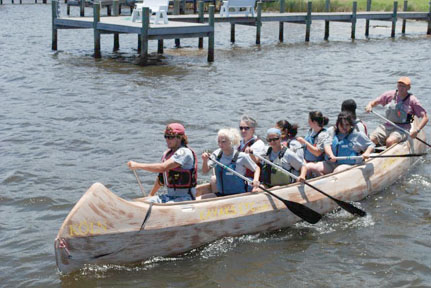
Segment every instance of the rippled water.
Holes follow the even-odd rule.
[[[197,50],[197,39],[182,40],[183,49],[175,49],[173,41],[165,41],[165,54],[158,65],[144,68],[135,65],[137,35],[121,35],[121,52],[112,53],[112,36],[102,35],[102,60],[92,59],[92,30],[59,30],[59,52],[51,51],[51,9],[49,5],[0,5],[0,102],[0,287],[39,287],[54,286],[77,287],[107,286],[130,287],[263,287],[308,287],[377,286],[386,287],[429,286],[431,279],[430,235],[431,231],[431,163],[429,157],[420,160],[409,173],[394,185],[360,203],[369,216],[360,220],[341,211],[327,216],[317,225],[301,224],[278,232],[222,239],[179,257],[152,259],[138,266],[118,266],[90,267],[74,275],[63,277],[56,272],[53,241],[63,220],[87,188],[96,181],[103,183],[119,196],[129,199],[139,196],[140,192],[134,176],[126,167],[127,160],[158,161],[164,149],[163,128],[170,121],[184,122],[192,146],[198,153],[216,147],[215,134],[223,126],[236,126],[241,115],[247,113],[258,119],[260,135],[277,120],[286,118],[301,125],[300,134],[304,134],[308,111],[319,108],[334,121],[342,100],[353,97],[361,107],[381,92],[393,88],[398,77],[408,74],[412,79],[414,92],[427,109],[431,110],[430,37],[425,35],[426,23],[408,22],[407,36],[401,36],[399,24],[397,37],[391,40],[388,22],[372,22],[369,41],[363,37],[363,22],[358,22],[356,41],[350,41],[350,24],[332,23],[330,42],[323,41],[323,22],[313,22],[310,44],[304,43],[304,25],[286,24],[286,43],[278,44],[278,23],[265,23],[262,30],[262,46],[254,46],[255,28],[237,26],[236,45],[229,44],[230,26],[217,23],[215,61],[212,65],[206,62],[206,50]],[[139,172],[147,191],[155,178],[150,173]],[[359,114],[372,129],[379,123],[371,115]],[[149,50],[155,52],[157,48],[154,41]],[[71,14],[78,15],[77,7]]]

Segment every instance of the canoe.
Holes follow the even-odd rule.
[[[78,270],[87,264],[134,264],[155,256],[169,256],[181,254],[223,237],[271,231],[290,226],[302,220],[295,215],[280,201],[265,192],[239,194],[231,196],[176,203],[152,204],[141,198],[128,201],[117,196],[100,183],[95,183],[86,192],[73,208],[64,221],[55,240],[55,256],[58,269],[63,273],[69,273]],[[407,157],[394,157],[392,158],[373,158],[358,166],[339,172],[312,179],[307,181],[335,198],[349,202],[360,201],[369,195],[378,192],[390,185],[407,172],[417,158]],[[273,193],[284,199],[300,203],[322,214],[327,213],[338,208],[336,203],[310,187],[295,183],[290,185],[271,189]],[[380,153],[384,155],[392,155],[424,152],[426,147],[421,142],[410,140],[393,146]],[[209,184],[199,186],[198,193],[210,193]],[[418,137],[425,139],[423,130]]]

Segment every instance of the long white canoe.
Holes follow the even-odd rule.
[[[265,192],[240,194],[232,196],[176,203],[160,204],[150,204],[143,198],[127,201],[117,196],[100,183],[94,183],[76,204],[63,223],[55,240],[55,251],[57,266],[61,272],[68,273],[78,270],[86,264],[124,264],[137,263],[154,256],[167,256],[180,254],[226,236],[235,236],[275,230],[289,226],[301,220],[289,211],[283,203]],[[404,157],[376,158],[369,160],[363,164],[338,173],[330,174],[310,180],[309,183],[336,198],[345,201],[359,201],[371,194],[380,191],[390,185],[407,172],[417,158]],[[309,187],[302,184],[291,184],[271,191],[277,195],[285,199],[303,204],[322,214],[328,213],[338,207],[336,203]],[[392,155],[412,153],[423,153],[426,146],[418,141],[409,141],[393,146],[381,153],[383,155]],[[198,192],[209,193],[209,185],[202,185]],[[421,131],[420,138],[425,140],[425,134]]]

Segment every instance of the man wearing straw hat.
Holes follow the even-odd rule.
[[[149,195],[154,197],[150,197],[149,201],[158,203],[175,202],[195,200],[196,194],[197,172],[197,158],[195,152],[191,149],[187,147],[188,140],[185,134],[185,129],[183,125],[179,123],[172,123],[167,125],[164,133],[164,137],[168,148],[163,155],[161,163],[141,163],[130,161],[128,163],[129,168],[133,170],[138,169],[142,169],[151,172],[159,173],[152,190]],[[167,194],[155,196],[155,194],[161,186],[167,186]]]
[[[410,137],[415,138],[420,131],[427,124],[428,120],[427,112],[420,103],[418,99],[412,94],[408,92],[411,87],[411,81],[409,77],[402,77],[397,81],[397,90],[391,90],[384,93],[374,100],[369,102],[365,109],[366,112],[370,113],[373,107],[379,105],[386,106],[386,118],[401,128],[410,132]],[[376,145],[385,145],[388,147],[394,144],[398,143],[407,139],[408,135],[390,123],[386,123],[377,127],[371,134],[370,138]],[[410,131],[414,115],[415,116],[422,118],[417,129]]]

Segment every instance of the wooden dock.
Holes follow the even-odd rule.
[[[141,64],[145,65],[148,59],[148,40],[159,40],[158,53],[163,53],[163,39],[176,39],[176,44],[179,48],[180,38],[199,37],[199,48],[203,48],[203,38],[208,37],[208,62],[214,61],[214,23],[223,22],[231,24],[231,42],[235,42],[235,25],[244,25],[256,27],[256,44],[260,44],[261,28],[264,22],[279,22],[279,41],[284,42],[284,23],[297,23],[306,25],[305,34],[305,41],[309,41],[312,21],[325,21],[325,32],[324,39],[329,40],[329,22],[343,22],[351,24],[351,38],[356,39],[356,24],[358,20],[366,20],[365,37],[369,37],[369,27],[370,21],[387,21],[392,22],[391,37],[395,37],[396,26],[399,19],[403,20],[402,34],[406,32],[406,19],[428,21],[426,34],[431,35],[431,4],[428,12],[416,12],[398,11],[398,2],[394,1],[393,12],[377,12],[371,11],[357,12],[357,2],[353,2],[352,12],[326,12],[312,13],[312,2],[308,2],[307,12],[299,13],[285,13],[285,0],[280,0],[280,13],[262,13],[262,2],[257,3],[256,17],[233,16],[229,17],[222,17],[218,15],[214,15],[215,7],[210,5],[208,14],[204,14],[204,3],[199,1],[199,14],[179,15],[169,15],[169,24],[150,25],[148,19],[149,13],[148,9],[142,19],[142,23],[133,23],[129,17],[122,16],[100,17],[100,4],[93,4],[93,17],[74,17],[58,18],[58,2],[54,0],[52,4],[53,10],[53,32],[52,49],[57,50],[57,29],[80,29],[85,28],[94,30],[95,40],[94,57],[100,57],[100,34],[114,34],[114,50],[119,47],[118,33],[130,33],[139,35]],[[119,15],[119,1],[113,0],[115,15]],[[407,1],[404,1],[404,10],[407,10]]]

